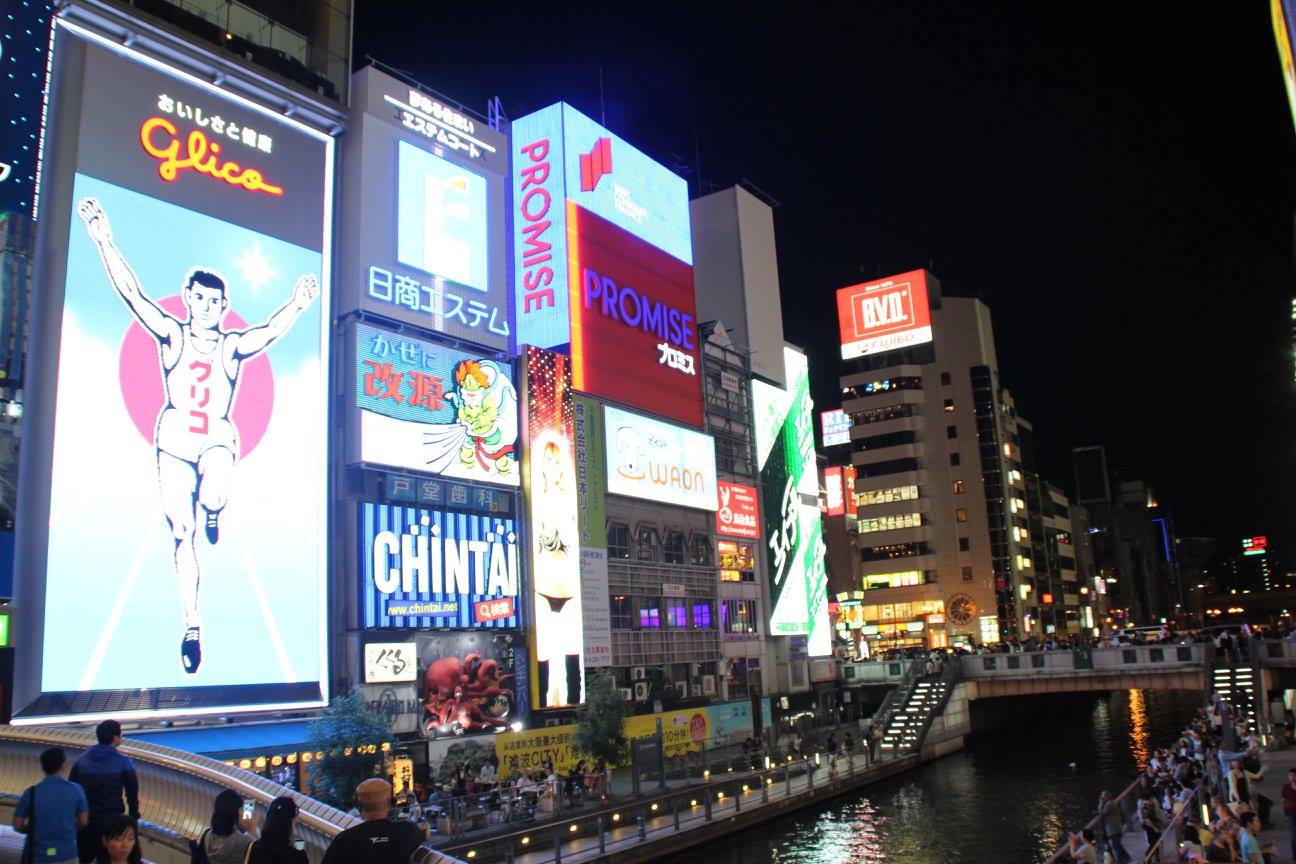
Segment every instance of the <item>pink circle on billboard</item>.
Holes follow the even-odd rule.
[[[132,322],[126,331],[119,354],[119,382],[124,404],[135,427],[149,444],[153,446],[157,419],[165,401],[158,345],[138,322]],[[240,459],[251,453],[265,434],[273,410],[274,392],[273,372],[268,356],[263,353],[242,364],[233,400],[231,419],[238,432]],[[172,295],[157,301],[161,308],[182,322],[187,320],[188,315],[180,295]],[[247,322],[231,309],[221,320],[221,330],[247,328]]]

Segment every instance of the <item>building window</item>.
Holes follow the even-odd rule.
[[[962,566],[962,580],[966,582],[973,581],[973,571],[971,566]]]
[[[892,573],[865,575],[862,580],[863,589],[867,591],[878,589],[922,585],[930,581],[924,571],[905,571]]]
[[[628,559],[630,555],[630,530],[628,525],[611,521],[608,525],[608,553],[610,558]]]
[[[966,508],[956,508],[956,522],[963,523],[967,521],[967,512]]]
[[[964,494],[964,481],[960,479],[953,481],[953,494]]]
[[[956,467],[960,465],[960,454],[957,452],[953,452],[949,454],[949,461],[951,467]]]
[[[940,383],[947,386],[951,384],[951,374],[948,372],[940,372]]]
[[[711,540],[704,534],[698,533],[693,535],[690,547],[690,561],[695,566],[709,566],[713,563]]]
[[[707,630],[713,629],[712,605],[710,601],[692,601],[692,620],[693,628]]]
[[[852,425],[858,426],[918,415],[918,406],[911,403],[900,403],[900,404],[860,411],[851,415]]]
[[[889,447],[899,446],[917,443],[917,432],[910,430],[901,431],[854,439],[853,443],[855,452],[881,449]]]
[[[922,513],[916,513],[900,514],[875,518],[858,520],[857,525],[857,533],[869,533],[917,527],[922,525]]]
[[[686,601],[680,598],[667,598],[665,602],[667,622],[667,626],[673,629],[687,629],[689,625]]]
[[[615,629],[628,630],[632,627],[631,602],[626,595],[613,595],[610,600],[610,607],[611,627]]]
[[[957,425],[948,425],[947,428],[947,439],[957,439]]]
[[[894,487],[878,490],[865,491],[857,495],[857,506],[868,506],[917,499],[919,495],[918,487],[914,485]]]
[[[661,629],[660,604],[658,598],[638,598],[638,625],[640,630],[656,630]]]
[[[861,385],[842,389],[843,399],[860,398],[898,390],[923,389],[922,377],[910,376],[890,379],[877,380]]]
[[[755,563],[753,546],[749,544],[722,540],[717,543],[719,555],[720,580],[728,582],[755,582]]]
[[[961,537],[958,539],[959,551],[964,552],[970,551],[970,540],[966,537]]]
[[[636,560],[654,562],[659,560],[660,539],[656,528],[651,526],[641,526],[638,531]]]
[[[876,477],[905,472],[915,472],[922,469],[922,465],[916,457],[905,458],[865,464],[857,466],[857,478],[864,478]]]
[[[943,400],[943,405],[944,411],[949,412],[953,412],[955,408],[954,400],[952,398],[948,398]]]
[[[756,602],[752,600],[726,599],[721,602],[722,632],[732,634],[756,634]]]
[[[676,531],[667,531],[664,546],[664,563],[684,565],[686,557],[686,541],[683,533]]]

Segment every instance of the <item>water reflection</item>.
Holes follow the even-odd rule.
[[[1068,832],[1091,817],[1101,789],[1119,792],[1129,783],[1151,747],[1168,745],[1182,729],[1201,698],[1197,693],[1122,691],[1114,694],[1058,699],[1033,697],[1025,722],[973,742],[967,749],[829,804],[824,810],[793,815],[670,859],[681,864],[1017,864],[1036,864],[1057,848]]]

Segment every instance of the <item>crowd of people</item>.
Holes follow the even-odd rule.
[[[1185,862],[1241,862],[1245,864],[1271,864],[1276,858],[1273,844],[1262,844],[1257,836],[1261,827],[1269,827],[1273,802],[1254,785],[1263,775],[1261,740],[1243,713],[1215,695],[1210,705],[1201,709],[1174,746],[1152,752],[1134,794],[1133,807],[1123,807],[1106,790],[1100,794],[1094,822],[1080,832],[1069,836],[1070,858],[1088,864],[1126,864],[1132,859],[1123,842],[1124,832],[1133,825],[1144,833],[1148,848],[1173,848],[1178,860]],[[1292,846],[1296,854],[1296,769],[1283,791],[1284,809],[1293,823]]]

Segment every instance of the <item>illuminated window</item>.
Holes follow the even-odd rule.
[[[922,513],[914,513],[902,514],[859,520],[857,524],[857,533],[869,533],[907,528],[919,527],[922,523]]]
[[[755,582],[755,561],[753,548],[751,544],[726,541],[718,541],[717,548],[719,557],[720,577],[721,581],[734,582]]]
[[[668,564],[684,564],[686,557],[686,541],[683,533],[678,531],[667,531],[664,546],[664,562]]]
[[[694,629],[703,629],[708,630],[713,628],[712,605],[710,601],[692,601],[692,621]]]
[[[667,626],[673,629],[686,629],[689,625],[686,601],[681,598],[667,598],[665,601]]]
[[[1000,641],[998,620],[996,615],[984,615],[979,617],[979,626],[982,643],[994,643]]]
[[[631,536],[629,526],[623,523],[612,522],[608,523],[608,553],[610,558],[628,559],[630,555]]]
[[[638,598],[638,608],[639,630],[648,629],[652,630],[661,629],[660,602],[655,598]]]
[[[869,590],[921,585],[928,582],[923,571],[905,571],[893,573],[865,575],[862,580],[863,588]]]
[[[965,489],[964,481],[962,479],[953,481],[953,494],[963,494]]]
[[[966,508],[956,508],[956,521],[962,523],[967,522],[967,512]]]
[[[723,632],[733,634],[756,634],[756,605],[755,600],[724,599],[721,606],[721,623]]]
[[[948,398],[944,400],[943,405],[944,411],[949,412],[953,412],[955,409],[954,399]]]
[[[919,491],[916,485],[894,487],[857,493],[857,503],[860,507],[908,500],[916,500],[919,496]]]

